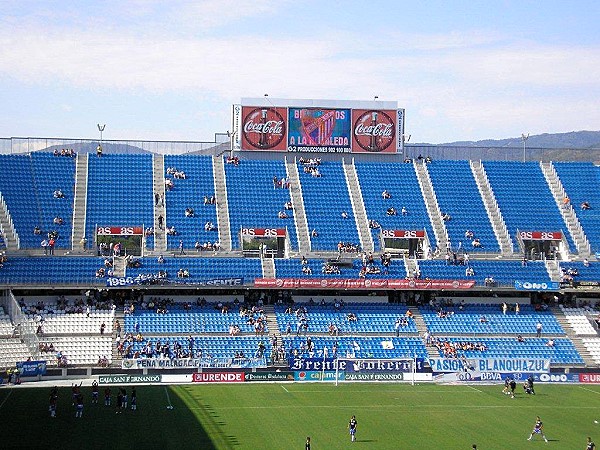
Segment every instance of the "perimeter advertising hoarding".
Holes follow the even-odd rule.
[[[432,371],[436,373],[443,372],[468,372],[472,371],[485,372],[504,372],[508,373],[525,372],[550,372],[550,359],[524,358],[470,358],[465,360],[444,358],[430,358],[428,361]],[[468,363],[468,367],[464,366]]]
[[[352,138],[351,131],[351,109],[299,108],[289,108],[288,113],[289,120],[288,135],[288,151],[327,152],[340,152],[349,153],[351,149]]]
[[[334,289],[410,289],[435,290],[444,289],[463,290],[470,289],[475,286],[475,281],[471,280],[424,280],[390,279],[332,279],[310,278],[283,278],[279,279],[271,278],[258,278],[254,280],[254,286],[264,288],[278,288],[291,289],[295,288]]]
[[[241,144],[243,150],[284,151],[287,149],[287,131],[288,117],[287,108],[281,107],[264,107],[242,106],[241,127],[239,131],[241,135]]]

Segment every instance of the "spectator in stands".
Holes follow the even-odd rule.
[[[466,268],[465,272],[465,276],[473,276],[475,275],[474,270],[473,268],[469,266],[469,267]]]
[[[451,220],[452,218],[449,214],[442,212],[441,214],[442,220],[446,222]]]
[[[312,229],[311,233],[311,237],[314,238],[318,237],[319,234],[318,233],[316,229]]]
[[[82,251],[85,251],[87,246],[87,238],[84,236],[81,237],[80,243]]]
[[[408,212],[407,208],[403,206],[401,209],[401,212],[402,216],[406,216],[408,213]]]
[[[523,256],[522,261],[522,267],[527,267],[528,263],[527,256]]]
[[[50,255],[54,255],[55,240],[54,238],[50,238],[48,242],[48,254]]]
[[[215,231],[216,229],[215,225],[210,221],[209,221],[207,222],[206,222],[204,227],[205,229],[205,231]]]
[[[159,215],[158,220],[159,229],[161,229],[162,231],[164,224],[164,217],[161,215]]]
[[[41,235],[41,229],[37,226],[35,226],[33,232],[34,235]]]
[[[587,201],[585,201],[581,203],[581,210],[587,210],[591,209],[590,203]]]
[[[173,181],[169,178],[166,178],[165,181],[165,187],[167,191],[171,191],[173,189],[174,185]]]
[[[62,217],[58,216],[57,216],[53,219],[53,223],[59,225],[64,225],[64,219]]]
[[[293,208],[292,202],[290,201],[288,201],[284,203],[284,209],[287,210],[292,210]]]
[[[487,323],[489,322],[487,318],[483,315],[480,318],[480,323],[485,324],[483,323]]]
[[[381,226],[377,221],[373,220],[369,220],[368,225],[369,223],[369,228],[373,229],[377,229],[381,228]]]
[[[469,239],[470,240],[474,238],[474,234],[473,231],[469,230],[466,230],[465,233],[465,239]]]
[[[281,219],[286,219],[288,218],[288,214],[284,211],[279,211],[278,214],[278,218]]]
[[[102,156],[103,150],[101,144],[98,144],[97,149],[96,147],[97,157],[101,157]]]
[[[302,273],[306,275],[312,275],[312,271],[310,267],[308,266],[303,266],[302,269]]]
[[[473,248],[481,248],[482,246],[481,242],[480,242],[479,238],[475,238],[474,240],[473,238],[472,244]]]
[[[185,217],[194,217],[195,215],[194,209],[189,207],[185,209],[184,213]]]
[[[48,255],[48,240],[44,239],[43,239],[40,244],[44,252],[44,255]]]
[[[165,260],[163,256],[164,255],[159,255],[157,259],[157,262],[160,264],[164,264]]]
[[[381,195],[383,199],[389,199],[391,198],[391,194],[386,190],[384,190]]]
[[[563,199],[563,208],[566,209],[570,206],[570,198],[567,196],[566,195]]]
[[[59,189],[58,189],[53,192],[53,197],[56,198],[60,199],[65,197],[63,192]]]
[[[538,321],[536,325],[536,336],[537,338],[541,338],[542,331],[543,327],[542,323]]]
[[[103,335],[104,335],[105,330],[106,326],[106,325],[103,321],[100,327],[100,334]]]
[[[395,208],[393,207],[391,207],[386,210],[386,214],[389,216],[396,216],[397,214],[397,212]]]
[[[178,234],[177,231],[174,226],[172,226],[167,228],[167,234],[172,236],[176,236]],[[205,229],[206,231],[206,227],[205,225]]]
[[[342,211],[341,213],[341,217],[344,219],[348,219],[348,213],[346,211]]]

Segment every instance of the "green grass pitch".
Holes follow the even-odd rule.
[[[104,407],[102,385],[98,405],[91,404],[91,391],[88,381],[82,390],[85,397],[83,418],[75,419],[69,387],[60,387],[57,418],[51,419],[48,412],[49,388],[10,388],[0,390],[0,449],[22,448],[77,449],[286,449],[304,449],[305,436],[311,436],[312,450],[361,449],[470,449],[473,442],[481,449],[511,450],[543,448],[584,450],[587,436],[600,441],[600,391],[600,386],[585,385],[537,385],[535,397],[520,393],[513,399],[501,394],[502,386],[374,384],[342,383],[337,387],[333,384],[303,383],[264,384],[260,383],[163,386],[138,386],[138,410],[116,414],[115,407]],[[533,442],[527,440],[536,416],[541,415],[549,444],[536,435]],[[358,421],[357,442],[352,444],[346,427],[351,415],[356,415]],[[167,409],[170,400],[174,409]],[[114,398],[116,386],[111,386]]]

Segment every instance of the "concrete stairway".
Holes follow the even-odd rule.
[[[448,234],[441,216],[441,212],[433,188],[425,162],[415,160],[413,164],[415,169],[418,181],[433,228],[437,247],[443,252],[447,248],[448,240]],[[430,242],[432,247],[435,248],[434,244]]]
[[[113,331],[112,335],[113,341],[111,345],[112,351],[112,361],[111,366],[114,367],[121,368],[122,364],[122,357],[118,353],[117,348],[115,344],[116,333],[116,329],[113,325]],[[121,326],[121,337],[125,336],[124,335],[124,316],[122,308],[116,308],[114,318],[116,324],[117,319]]]
[[[232,252],[232,245],[229,215],[226,182],[223,156],[213,156],[213,175],[215,188],[216,208],[218,226],[219,242],[223,251]]]
[[[277,320],[273,305],[264,305],[263,308],[264,313],[267,319],[267,329],[270,336],[274,335],[277,339],[278,345],[282,344],[282,337],[281,333],[279,329],[279,325]],[[282,361],[277,362],[271,361],[267,361],[274,366],[283,367],[287,367],[288,363],[285,359]]]
[[[154,222],[154,253],[162,254],[167,250],[166,227],[167,220],[166,213],[165,186],[165,180],[164,155],[158,154],[153,155],[153,184]],[[163,229],[161,230],[159,226],[159,217],[163,216]],[[154,195],[158,193],[161,197],[158,203],[156,201]]]
[[[550,162],[540,162],[540,166],[551,192],[560,211],[568,231],[572,237],[580,257],[587,258],[591,256],[591,248],[589,242],[577,217],[574,208],[570,204],[565,206],[562,201],[566,196],[565,190],[552,163]]]
[[[470,161],[470,166],[488,216],[503,256],[513,255],[513,246],[511,238],[495,198],[488,179],[481,161]]]
[[[561,278],[561,273],[558,262],[555,260],[554,260],[549,259],[545,260],[545,266],[548,273],[552,281],[559,282]]]
[[[93,246],[94,240],[94,236],[85,236],[87,206],[88,167],[89,153],[78,153],[76,159],[75,186],[73,212],[72,245],[72,251],[76,252],[79,251],[86,251]],[[88,240],[84,250],[81,240],[84,236]]]
[[[435,347],[431,345],[427,345],[425,340],[425,336],[427,332],[427,327],[424,320],[422,315],[417,307],[408,308],[413,314],[413,319],[420,336],[422,337],[428,354],[428,358],[439,358],[439,353]]]
[[[554,315],[566,334],[568,339],[569,339],[573,342],[574,346],[584,360],[586,366],[592,367],[596,367],[597,365],[591,354],[585,345],[583,344],[582,337],[576,334],[568,321],[561,308],[556,307],[552,307],[551,310]]]
[[[6,248],[7,251],[13,251],[19,249],[19,237],[14,226],[14,224],[4,199],[0,193],[0,230],[2,233]]]
[[[261,262],[263,278],[275,278],[275,268],[274,259],[272,258],[267,258],[261,257]]]
[[[113,259],[113,273],[115,277],[125,277],[126,275],[127,262],[127,258],[123,256],[114,256]]]
[[[414,276],[419,268],[416,259],[408,258],[409,257],[404,257],[404,263],[406,271],[407,276]]]
[[[287,177],[290,183],[290,194],[294,211],[294,217],[298,239],[298,247],[300,255],[306,255],[310,253],[311,249],[310,232],[308,228],[306,213],[303,201],[302,190],[297,166],[294,157],[294,161],[288,161],[286,156],[286,167]],[[295,246],[296,242],[291,244]]]
[[[352,160],[349,161],[344,158],[342,164],[349,193],[361,246],[364,252],[374,252],[374,243],[372,237],[371,231],[368,225],[368,220],[360,187],[356,170]]]

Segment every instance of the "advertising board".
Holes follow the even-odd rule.
[[[350,152],[352,140],[351,131],[351,109],[301,108],[289,108],[288,113],[289,120],[288,133],[288,151],[329,152]]]

